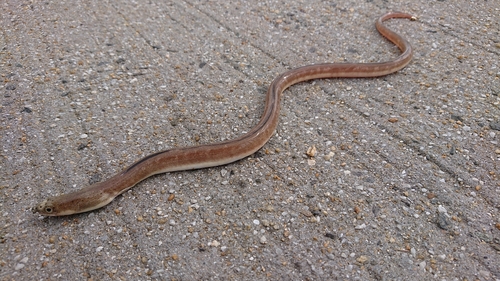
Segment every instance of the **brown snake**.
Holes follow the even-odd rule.
[[[247,133],[235,139],[211,144],[181,148],[175,148],[155,153],[145,157],[109,179],[70,193],[48,198],[34,207],[33,211],[45,216],[59,216],[68,215],[90,211],[104,206],[111,202],[114,198],[128,190],[143,180],[153,175],[168,172],[204,168],[228,164],[248,156],[256,152],[271,138],[278,124],[280,105],[280,98],[283,91],[292,85],[308,80],[325,78],[374,77],[382,76],[398,71],[407,65],[412,57],[412,50],[410,45],[406,40],[383,25],[382,22],[391,18],[413,18],[407,13],[394,12],[385,14],[376,21],[375,25],[379,33],[398,46],[403,53],[392,61],[376,63],[329,63],[304,66],[287,71],[274,79],[267,92],[265,108],[259,123]]]

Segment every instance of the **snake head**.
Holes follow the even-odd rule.
[[[32,208],[33,213],[38,213],[45,216],[52,216],[56,215],[56,211],[55,208],[52,203],[51,203],[47,200],[45,200],[43,201]]]

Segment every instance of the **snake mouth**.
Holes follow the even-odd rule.
[[[40,213],[39,212],[41,208],[41,206],[39,205],[37,205],[31,208],[31,209],[34,214],[36,213]]]
[[[49,208],[51,212],[52,210],[52,208],[50,207],[46,207],[47,200],[45,200],[41,202],[33,207],[32,208],[32,212],[35,213],[43,214],[46,213],[46,209]]]

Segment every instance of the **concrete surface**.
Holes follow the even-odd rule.
[[[500,108],[500,2],[459,0],[365,1],[169,1],[39,1],[1,0],[0,73],[2,79],[0,116],[0,280],[500,280]],[[171,147],[208,143],[237,137],[258,122],[267,86],[277,74],[294,67],[321,62],[374,62],[394,58],[399,51],[379,36],[373,26],[374,19],[390,10],[402,10],[416,15],[419,21],[392,20],[387,24],[408,38],[416,50],[414,60],[405,70],[380,79],[331,79],[299,84],[285,92],[281,120],[276,135],[256,155],[224,167],[160,175],[146,180],[104,208],[85,214],[56,218],[42,218],[29,211],[36,202],[48,196],[68,192],[109,177],[145,155]],[[314,145],[318,152],[310,158],[305,152]]]

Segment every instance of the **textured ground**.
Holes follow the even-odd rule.
[[[39,1],[5,0],[0,3],[0,148],[0,280],[458,280],[500,280],[500,2],[459,0],[371,1],[204,1],[200,0],[174,1]],[[341,79],[319,80],[294,86],[285,92],[280,124],[274,137],[257,154],[227,166],[154,176],[98,211],[66,217],[43,218],[29,211],[42,198],[78,189],[90,183],[106,179],[142,157],[167,148],[213,142],[237,137],[257,123],[261,113],[266,88],[276,75],[294,67],[321,62],[374,62],[396,58],[398,49],[380,37],[372,25],[376,18],[389,10],[403,10],[417,16],[419,21],[391,20],[387,25],[404,35],[416,50],[412,63],[399,73],[376,79]],[[305,154],[313,145],[318,152],[312,157]]]

